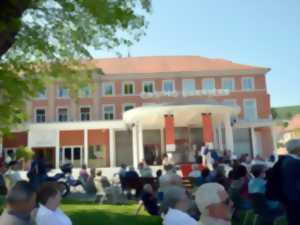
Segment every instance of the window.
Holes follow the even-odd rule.
[[[105,105],[107,106],[103,106],[103,119],[106,120],[113,120],[115,116],[114,115],[114,110],[115,112],[114,107],[113,105]]]
[[[106,165],[106,145],[89,145],[88,156],[88,163],[89,167],[94,168],[101,167],[105,167]]]
[[[81,88],[80,87],[79,93],[79,97],[84,98],[91,97],[92,95],[92,90],[90,86],[86,86]]]
[[[66,121],[68,121],[68,109],[66,108],[58,108],[57,113],[57,120],[61,122]]]
[[[80,117],[81,121],[89,121],[90,119],[90,107],[81,107],[80,110]]]
[[[60,98],[68,98],[69,96],[69,90],[68,89],[61,86],[59,88],[58,86],[57,97]]]
[[[115,93],[114,83],[110,82],[104,82],[102,85],[102,95],[105,96],[113,96]]]
[[[204,90],[214,90],[215,88],[215,83],[214,79],[203,79],[202,84]]]
[[[46,93],[48,92],[47,88],[45,88],[38,93],[36,98],[39,99],[47,99],[48,94]]]
[[[123,82],[122,91],[123,95],[133,95],[135,91],[134,82]]]
[[[174,80],[163,80],[163,88],[162,88],[165,93],[175,92],[173,91],[175,91],[174,84]]]
[[[184,79],[183,82],[183,92],[186,93],[191,93],[195,92],[196,89],[195,84],[195,80],[191,79]]]
[[[242,78],[242,89],[245,91],[251,91],[255,89],[254,80],[254,78],[252,77],[244,77],[246,78]]]
[[[46,110],[44,109],[36,109],[36,112],[35,119],[37,123],[41,123],[46,122]]]
[[[123,112],[125,112],[134,108],[136,106],[133,104],[124,104],[123,107]]]
[[[62,151],[61,158],[61,165],[66,164],[64,163],[69,163],[73,164],[74,167],[81,167],[83,163],[83,150],[81,146],[75,147],[76,146],[72,147],[63,147],[61,153]]]
[[[153,93],[155,92],[154,81],[143,81],[143,92],[146,93]]]
[[[223,78],[222,81],[222,89],[226,90],[230,90],[231,91],[235,89],[235,85],[234,80],[233,78]]]
[[[226,99],[223,101],[224,105],[229,106],[237,106],[237,103],[235,99]]]
[[[254,99],[248,99],[243,101],[244,105],[243,103],[244,107],[244,116],[245,120],[252,121],[257,119],[257,113],[256,100]]]

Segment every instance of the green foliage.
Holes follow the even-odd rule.
[[[287,107],[278,107],[272,108],[272,114],[273,116],[273,111],[276,112],[276,119],[279,120],[285,120],[289,119],[295,115],[296,114],[300,114],[300,106],[289,106]]]
[[[71,96],[76,97],[77,90],[91,81],[91,77],[101,75],[101,71],[95,69],[84,61],[91,58],[90,50],[112,50],[119,46],[130,46],[144,35],[147,24],[145,15],[151,12],[151,0],[31,0],[27,0],[26,9],[21,17],[11,18],[8,23],[0,21],[0,32],[17,33],[13,38],[13,44],[5,54],[0,56],[0,130],[5,133],[10,127],[26,120],[25,110],[27,101],[33,98],[48,84],[58,80],[64,83],[65,87],[70,89]]]
[[[22,146],[18,148],[16,152],[16,159],[19,160],[25,160],[23,161],[27,162],[33,159],[34,153],[29,147],[26,147]]]

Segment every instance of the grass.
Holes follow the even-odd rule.
[[[162,220],[158,217],[149,216],[146,211],[141,211],[139,215],[135,217],[135,213],[137,208],[137,204],[131,204],[122,206],[114,205],[101,205],[88,202],[68,201],[63,201],[62,208],[65,213],[69,215],[74,225],[100,225],[98,224],[107,225],[130,225],[134,224],[141,225],[160,225]],[[3,197],[0,201],[0,210],[4,205]]]
[[[159,217],[149,216],[146,211],[141,211],[140,215],[136,216],[135,213],[137,208],[137,204],[133,203],[126,205],[121,206],[117,205],[101,205],[89,202],[65,200],[62,205],[63,211],[68,215],[69,215],[74,225],[133,225],[161,225],[162,221]],[[233,225],[249,224],[254,225],[252,224],[258,225],[258,223],[254,223],[253,220],[254,216],[250,216],[248,220],[244,221],[244,216],[246,215],[240,216],[243,217],[243,221],[233,221]],[[276,222],[276,225],[288,225],[284,219],[281,219]],[[4,205],[3,198],[0,197],[0,212]]]

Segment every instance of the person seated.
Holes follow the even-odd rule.
[[[251,171],[253,178],[250,179],[248,186],[248,188],[250,196],[254,194],[260,194],[265,200],[265,204],[264,204],[266,208],[263,210],[267,213],[272,214],[281,214],[282,210],[279,202],[268,200],[266,198],[266,185],[267,181],[265,180],[266,176],[266,167],[263,165],[259,164],[257,165],[253,165]]]
[[[143,190],[140,203],[136,213],[137,216],[143,205],[144,207],[144,209],[151,215],[155,215],[155,216],[159,215],[159,209],[157,200],[156,195],[151,185],[149,184],[145,184],[143,188]]]
[[[138,169],[141,177],[153,177],[152,171],[150,167],[146,164],[144,162],[140,162],[138,165]]]
[[[89,177],[89,174],[87,170],[87,166],[86,165],[82,165],[79,175],[79,179],[82,183],[86,183]]]
[[[6,199],[6,208],[0,217],[0,225],[29,225],[33,224],[33,222],[31,214],[36,205],[36,194],[33,186],[29,182],[25,181],[18,181],[8,192]]]
[[[230,225],[231,218],[232,214],[233,205],[228,195],[223,186],[217,183],[208,183],[201,185],[198,189],[195,194],[195,201],[201,213],[199,225]]]
[[[188,175],[188,177],[195,178],[201,177],[201,170],[200,172],[198,164],[193,164],[192,166],[192,170]]]
[[[209,167],[208,169],[207,167],[203,169],[200,177],[198,177],[196,181],[196,185],[199,186],[205,183],[210,182],[210,172]]]
[[[233,201],[236,207],[240,209],[247,209],[251,208],[251,203],[249,197],[248,186],[249,180],[249,176],[247,168],[243,165],[236,165],[238,166],[234,167],[231,175],[232,180],[229,189],[230,194]]]
[[[187,195],[185,189],[181,187],[173,186],[174,187],[169,187],[164,194],[164,197],[162,205],[163,221],[163,225],[197,225],[198,223],[194,218],[190,216],[187,212],[190,208],[191,202],[190,204],[190,200]]]
[[[130,170],[125,173],[125,178],[127,181],[138,180],[139,176],[137,172],[136,172],[134,167],[132,166],[130,166],[129,169]]]
[[[69,217],[64,214],[59,208],[61,201],[61,194],[58,187],[57,183],[53,182],[49,183],[44,183],[41,187],[38,192],[37,198],[39,203],[39,205],[36,216],[36,224],[39,225],[72,225],[72,223]]]
[[[182,187],[182,181],[180,176],[176,174],[173,165],[169,164],[169,165],[164,166],[165,174],[160,177],[159,180],[159,199],[162,200],[164,191],[171,186],[177,186]]]
[[[22,180],[20,173],[18,170],[19,161],[11,161],[7,166],[8,169],[7,170],[3,175],[4,175],[4,179],[6,187],[9,191],[17,182]]]
[[[90,171],[90,175],[87,180],[85,184],[84,183],[83,187],[87,194],[95,194],[97,191],[95,184],[95,181],[94,180],[96,176],[96,169],[94,168],[93,167]]]

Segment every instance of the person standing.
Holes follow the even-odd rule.
[[[288,225],[298,225],[300,220],[300,216],[299,212],[300,206],[300,139],[291,139],[286,145],[288,155],[278,160],[278,161],[269,172],[267,175],[268,179],[267,184],[267,196],[273,200],[278,200],[285,206],[288,223]]]

